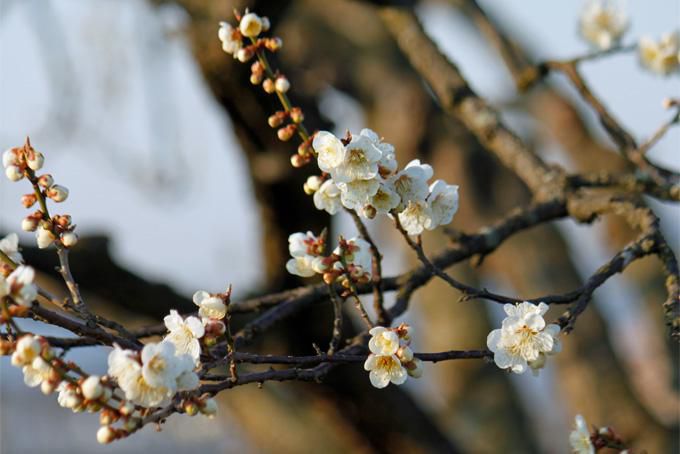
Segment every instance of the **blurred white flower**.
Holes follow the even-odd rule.
[[[56,238],[52,231],[43,227],[41,224],[36,231],[36,238],[37,244],[40,249],[44,249],[50,246],[54,242]]]
[[[291,234],[288,239],[289,245],[289,251],[292,257],[303,257],[307,255],[316,255],[314,249],[318,239],[311,231],[305,232],[307,233],[298,232]]]
[[[372,257],[369,243],[359,237],[354,237],[346,241],[349,249],[349,251],[345,251],[344,257],[348,265],[352,265],[355,269],[355,272],[358,272],[370,277],[372,266]],[[343,255],[341,248],[339,246],[332,252],[336,255],[339,256]],[[337,267],[341,267],[341,263],[337,263]]]
[[[593,0],[586,5],[581,15],[580,22],[580,32],[584,39],[599,49],[606,50],[618,43],[628,27],[628,19],[622,7],[616,2],[605,0]]]
[[[385,177],[395,172],[398,166],[395,156],[395,150],[393,145],[382,141],[377,133],[369,129],[362,129],[359,134],[369,139],[374,146],[380,150],[381,154],[380,160],[378,162],[380,176]]]
[[[241,19],[239,26],[240,31],[242,35],[253,38],[257,37],[261,32],[263,27],[263,23],[262,19],[256,14],[251,12],[244,15]]]
[[[522,374],[531,366],[527,363],[538,361],[541,354],[554,353],[559,344],[555,340],[560,331],[560,326],[553,324],[546,325],[543,315],[547,312],[548,306],[541,302],[538,306],[528,302],[524,302],[516,305],[507,304],[503,307],[508,316],[503,320],[501,329],[494,330],[487,336],[487,346],[494,354],[494,361],[500,369],[510,369],[513,373]],[[536,366],[541,367],[540,361]]]
[[[579,454],[595,454],[596,451],[591,441],[590,433],[585,420],[581,414],[575,416],[575,429],[570,433],[569,440],[572,448],[572,452]]]
[[[242,47],[242,42],[240,34],[236,29],[226,22],[220,22],[220,27],[218,31],[218,35],[219,39],[222,43],[222,48],[226,53],[231,54],[235,57],[238,52]]]
[[[316,274],[314,263],[316,258],[317,257],[306,255],[302,257],[294,257],[289,260],[286,264],[286,268],[289,273],[302,277],[310,277]]]
[[[337,213],[341,207],[340,190],[335,184],[332,179],[327,179],[314,194],[313,199],[315,207],[320,210],[324,210],[333,215]]]
[[[16,344],[14,353],[12,355],[11,360],[11,364],[18,367],[24,366],[32,363],[33,360],[40,355],[42,347],[39,337],[30,334],[26,334],[19,338]]]
[[[20,265],[5,278],[0,274],[0,297],[8,296],[16,303],[23,306],[30,306],[37,296],[37,288],[34,283],[35,271],[31,266]]]
[[[370,353],[364,364],[364,369],[370,372],[369,377],[371,384],[375,387],[380,389],[384,388],[390,383],[397,385],[403,384],[406,380],[408,375],[406,370],[396,355],[378,355]]]
[[[441,225],[447,225],[451,222],[454,215],[458,209],[458,186],[446,184],[443,180],[437,180],[429,187],[430,193],[427,199],[430,210],[430,218],[426,220],[425,228],[432,230]]]
[[[7,236],[0,240],[0,251],[4,252],[6,255],[16,263],[20,263],[23,262],[23,257],[19,251],[19,247],[18,235],[15,233],[11,233],[7,235]]]
[[[680,33],[678,32],[664,34],[660,40],[656,41],[648,37],[642,37],[639,42],[638,47],[640,60],[643,66],[653,72],[663,75],[667,75],[680,69]]]
[[[32,387],[37,387],[44,381],[49,380],[52,370],[52,368],[48,362],[40,356],[36,356],[30,364],[23,366],[24,381],[27,386]]]
[[[226,316],[227,308],[223,300],[219,297],[210,295],[207,291],[199,290],[193,294],[193,301],[199,308],[199,316],[202,317],[216,319],[221,319]]]
[[[199,339],[204,335],[205,331],[203,324],[199,318],[192,316],[183,319],[176,310],[171,310],[169,315],[165,316],[164,323],[169,332],[162,342],[171,342],[175,347],[177,354],[187,354],[193,358],[196,364],[199,362],[201,351]]]

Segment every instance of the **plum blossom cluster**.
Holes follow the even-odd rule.
[[[413,330],[409,325],[403,323],[396,328],[374,327],[368,332],[372,336],[368,344],[370,353],[364,364],[364,369],[369,372],[369,380],[373,386],[380,389],[384,388],[390,384],[401,385],[406,381],[407,377],[421,378],[423,369],[422,361],[415,357],[410,347],[411,337]]]
[[[372,218],[379,214],[396,215],[404,228],[410,235],[420,235],[425,229],[432,230],[439,226],[449,224],[458,208],[458,186],[446,184],[443,180],[437,180],[428,186],[428,181],[434,176],[432,167],[417,160],[412,161],[399,171],[394,148],[391,144],[382,141],[376,133],[369,129],[363,129],[360,134],[341,139],[326,131],[317,132],[312,143],[322,175],[309,177],[305,185],[305,191],[313,194],[316,208],[335,214],[343,207],[354,210],[363,217]]]
[[[338,245],[330,255],[324,255],[326,245],[325,233],[317,237],[311,232],[304,233],[298,232],[289,236],[289,251],[292,257],[286,264],[287,269],[290,273],[303,277],[310,277],[320,273],[327,284],[331,284],[340,278],[342,283],[347,286],[346,280],[350,278],[353,282],[364,283],[371,279],[371,270],[372,258],[369,244],[363,239],[356,237],[347,240],[340,238]]]
[[[38,202],[41,208],[24,218],[21,225],[24,231],[35,232],[38,248],[46,248],[56,241],[63,247],[72,247],[78,242],[78,237],[74,231],[75,227],[71,222],[71,215],[56,215],[50,218],[46,206],[47,198],[59,204],[67,199],[69,192],[67,188],[54,183],[53,177],[49,174],[38,175],[37,172],[42,169],[44,162],[44,155],[33,148],[28,138],[23,146],[10,148],[3,153],[2,160],[6,175],[10,180],[15,182],[27,178],[33,186],[34,191],[23,195],[21,201],[25,208],[31,208]]]
[[[173,342],[147,343],[141,352],[126,350],[116,346],[109,355],[108,362],[108,374],[117,380],[118,385],[123,391],[127,400],[143,407],[150,408],[169,404],[171,399],[177,391],[195,389],[199,384],[198,376],[194,371],[195,361],[190,355],[178,353]]]
[[[607,0],[593,0],[586,4],[580,18],[580,30],[582,37],[595,47],[602,50],[606,50],[618,45],[623,35],[629,27],[629,22],[627,16],[621,7],[615,2]]]
[[[504,310],[507,316],[503,321],[501,328],[491,331],[487,338],[487,346],[494,354],[494,361],[499,368],[509,370],[514,373],[522,374],[530,368],[535,376],[544,366],[548,355],[553,355],[560,351],[561,345],[557,337],[561,328],[555,324],[545,324],[544,316],[548,309],[546,303],[533,304],[526,301],[515,305],[509,304],[504,305]]]
[[[643,66],[651,71],[661,75],[667,75],[680,71],[680,32],[665,33],[658,41],[644,35],[638,43],[640,61]]]
[[[612,0],[592,0],[586,4],[580,18],[580,31],[583,38],[596,48],[605,51],[620,45],[621,39],[629,27],[629,20],[620,3]],[[656,40],[648,36],[640,37],[638,44],[638,54],[641,65],[650,71],[662,75],[667,75],[676,72],[680,69],[680,32],[675,31],[663,34],[660,39]]]
[[[0,251],[15,263],[20,265],[14,269],[4,262],[0,263],[0,299],[7,297],[20,306],[29,307],[37,296],[37,287],[34,282],[35,272],[33,268],[29,266],[21,265],[23,258],[19,251],[17,234],[12,233],[0,240]]]

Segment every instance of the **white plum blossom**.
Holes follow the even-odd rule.
[[[648,37],[642,37],[639,42],[638,47],[640,60],[643,66],[651,71],[661,75],[668,75],[680,68],[680,32],[676,32],[664,34],[658,42]]]
[[[242,47],[242,42],[240,32],[236,29],[226,22],[220,22],[219,26],[218,35],[219,39],[222,43],[222,48],[226,53],[231,54],[236,58],[236,55]]]
[[[313,201],[316,208],[320,210],[324,210],[333,215],[337,213],[341,207],[340,190],[332,179],[325,180],[313,196]]]
[[[40,355],[42,349],[42,345],[40,341],[40,337],[29,334],[25,334],[16,342],[15,350],[11,357],[11,364],[18,367],[24,366],[32,363],[33,360]]]
[[[380,389],[384,388],[391,383],[398,385],[403,384],[409,375],[399,359],[396,355],[380,355],[370,354],[364,364],[364,369],[370,372],[369,377],[371,384],[375,387]]]
[[[317,162],[319,167],[322,171],[331,173],[331,171],[339,166],[343,161],[345,157],[345,148],[341,140],[331,133],[326,131],[321,131],[315,134],[312,145],[317,154]]]
[[[18,235],[15,233],[11,233],[7,235],[7,236],[0,240],[0,250],[7,255],[10,259],[16,263],[20,263],[23,262],[23,258],[19,250],[19,246]]]
[[[569,438],[570,443],[573,453],[582,454],[595,454],[596,450],[591,441],[591,435],[585,420],[581,414],[575,416],[575,429],[570,433]]]
[[[23,306],[30,306],[37,296],[37,288],[34,283],[35,271],[31,266],[20,265],[5,278],[0,275],[0,297],[8,296],[16,303]]]
[[[286,270],[292,274],[304,277],[310,277],[316,274],[314,265],[317,254],[318,247],[320,239],[311,232],[304,233],[303,232],[294,233],[289,236],[289,251],[292,257],[286,264]]]
[[[369,202],[370,206],[374,208],[377,213],[387,214],[398,206],[401,200],[401,199],[393,187],[393,186],[384,181],[380,183],[377,191],[371,198]]]
[[[412,161],[401,171],[389,179],[391,185],[400,198],[401,202],[397,209],[404,209],[410,201],[421,201],[425,200],[429,193],[427,181],[432,177],[433,173],[431,166],[425,164],[421,164],[418,159]]]
[[[329,170],[330,173],[336,183],[349,183],[355,180],[369,180],[374,178],[378,173],[378,162],[380,161],[382,154],[378,148],[374,146],[372,141],[366,136],[359,135],[353,137],[350,142],[345,148],[344,156],[342,162],[335,167]]]
[[[187,354],[193,358],[196,364],[200,361],[201,348],[199,340],[205,333],[205,329],[202,322],[199,318],[192,316],[183,319],[176,310],[171,310],[169,315],[164,318],[164,323],[169,332],[162,341],[174,344],[177,354]]]
[[[430,209],[429,213],[430,217],[425,224],[425,229],[432,230],[441,225],[448,225],[452,220],[454,215],[458,209],[458,186],[446,184],[443,180],[436,180],[430,187],[430,193],[427,200]]]
[[[515,373],[521,374],[531,368],[534,361],[535,370],[543,366],[541,354],[554,354],[559,347],[556,337],[560,331],[560,326],[553,324],[546,325],[543,315],[547,312],[548,306],[543,303],[536,305],[528,302],[524,302],[515,305],[507,304],[503,307],[508,316],[503,320],[501,328],[492,331],[487,338],[487,346],[494,354],[494,361],[500,369],[509,369]]]
[[[594,46],[602,50],[607,50],[619,43],[622,36],[628,28],[628,19],[620,5],[615,2],[607,0],[591,0],[585,7],[581,15],[580,22],[580,32],[584,39]]]
[[[338,186],[341,190],[341,201],[343,206],[350,209],[360,209],[371,201],[371,199],[378,191],[380,187],[380,182],[376,179],[359,179],[346,183],[338,183]]]
[[[398,334],[393,330],[378,326],[371,329],[368,333],[372,336],[369,341],[368,346],[371,353],[378,355],[395,355],[400,345],[400,340]]]
[[[219,320],[225,317],[227,312],[227,307],[222,298],[212,295],[205,291],[199,290],[193,294],[193,301],[199,308],[199,316],[201,317],[215,319]]]
[[[178,369],[179,365],[175,358],[175,345],[169,342],[161,342],[159,343],[152,343],[145,345],[141,352],[142,368],[142,375],[145,381],[152,387],[165,387],[172,390],[176,385],[176,379],[179,374]]]
[[[377,133],[369,129],[362,129],[359,134],[368,138],[375,147],[379,149],[381,153],[381,157],[378,163],[380,175],[384,177],[393,173],[397,170],[398,164],[395,155],[395,150],[393,145],[382,141]]]
[[[424,231],[426,227],[432,225],[432,212],[428,202],[421,200],[417,200],[415,201],[409,201],[404,210],[398,213],[398,218],[400,223],[406,232],[410,235],[419,235]]]

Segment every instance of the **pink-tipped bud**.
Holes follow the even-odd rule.
[[[30,154],[27,158],[27,163],[28,167],[35,171],[40,170],[44,163],[44,157],[41,152],[34,151],[30,157]]]
[[[66,187],[59,185],[55,184],[46,190],[46,194],[49,198],[58,203],[65,201],[68,197],[69,191]]]
[[[240,62],[244,63],[248,61],[253,58],[254,54],[253,48],[247,47],[239,50],[236,55],[237,58]]]
[[[268,118],[268,123],[270,127],[274,128],[278,127],[282,125],[287,115],[286,112],[281,111],[277,111],[272,115]]]
[[[43,174],[45,175],[41,175],[38,179],[38,185],[44,189],[51,187],[54,183],[53,177],[49,174]]]

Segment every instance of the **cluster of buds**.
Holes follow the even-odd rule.
[[[236,28],[227,22],[220,22],[220,27],[218,31],[218,38],[222,43],[222,47],[225,52],[232,55],[241,62],[244,63],[250,60],[256,55],[257,51],[263,48],[275,52],[281,48],[282,42],[280,38],[276,37],[270,38],[264,37],[260,37],[260,33],[267,32],[270,28],[270,20],[266,17],[262,17],[246,10],[246,14],[242,15],[235,11],[234,15],[239,24]],[[250,44],[246,43],[250,40]]]
[[[190,416],[194,416],[200,413],[211,419],[214,418],[217,413],[218,407],[215,400],[207,395],[199,397],[188,397],[182,401],[181,406],[185,413]]]
[[[414,356],[413,352],[410,348],[412,329],[409,325],[403,323],[395,328],[375,327],[370,330],[371,338],[368,344],[370,353],[364,364],[365,370],[370,372],[369,377],[372,385],[377,388],[383,388],[392,383],[398,385],[403,384],[409,376],[416,378],[421,378],[423,370],[422,361]]]
[[[26,177],[33,186],[34,191],[23,195],[21,201],[25,208],[31,208],[38,202],[41,208],[24,218],[21,225],[23,230],[29,232],[36,232],[36,240],[39,248],[46,248],[58,240],[62,247],[72,247],[78,242],[78,236],[74,233],[75,226],[71,224],[71,217],[67,215],[56,215],[50,219],[46,207],[46,200],[50,199],[59,204],[68,198],[69,192],[66,187],[56,184],[53,177],[49,174],[37,175],[37,171],[41,169],[44,163],[44,156],[33,148],[28,137],[23,147],[16,147],[6,150],[3,154],[3,164],[7,177],[12,181],[18,181]]]
[[[142,421],[140,415],[135,413],[136,409],[131,402],[123,400],[117,407],[109,406],[101,411],[100,416],[100,422],[101,426],[98,430],[96,434],[97,441],[102,444],[108,444],[115,440],[126,437],[141,427]],[[120,422],[120,428],[112,427],[115,422]]]
[[[292,257],[286,264],[287,269],[290,273],[303,277],[310,277],[316,274],[321,274],[325,283],[330,284],[339,281],[346,289],[350,289],[353,284],[370,282],[372,258],[370,252],[370,245],[364,240],[357,237],[347,240],[341,237],[335,250],[329,255],[324,255],[326,244],[326,235],[325,231],[317,237],[311,232],[304,233],[298,232],[289,236],[289,251]]]

